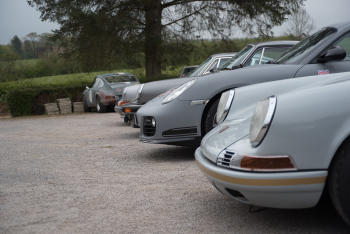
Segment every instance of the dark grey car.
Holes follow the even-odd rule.
[[[99,75],[95,78],[91,88],[87,86],[83,93],[83,97],[84,109],[85,112],[91,111],[92,108],[96,108],[97,112],[105,112],[110,109],[113,110],[115,103],[121,98],[124,88],[128,86],[138,84],[139,82],[138,78],[134,75],[129,73],[114,73],[108,74]]]
[[[220,72],[194,80],[188,82],[162,96],[159,96],[146,104],[137,113],[137,118],[141,128],[140,138],[143,142],[173,144],[187,144],[200,139],[215,125],[215,118],[218,102],[222,92],[234,88],[256,83],[290,78],[348,71],[350,71],[350,22],[335,25],[324,28],[300,42],[275,61],[276,64],[268,64],[249,67],[232,71]],[[318,77],[322,80],[322,75]]]
[[[253,44],[249,44],[239,52],[230,58],[227,58],[229,54],[223,54],[213,55],[204,62],[193,72],[189,78],[184,79],[184,78],[164,80],[142,84],[136,86],[128,87],[123,94],[122,101],[129,101],[124,105],[117,108],[125,113],[126,109],[131,117],[138,109],[143,105],[156,96],[172,88],[175,88],[199,76],[210,75],[215,72],[225,70],[232,70],[248,66],[256,65],[270,62],[279,57],[289,48],[297,43],[297,41],[272,41],[270,42],[264,42]],[[129,118],[132,120],[137,120],[134,118]],[[133,125],[137,125],[136,121]]]

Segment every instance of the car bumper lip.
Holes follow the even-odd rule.
[[[327,176],[327,170],[308,171],[288,172],[277,172],[263,173],[238,171],[236,170],[221,168],[204,157],[199,147],[195,153],[196,162],[198,166],[219,191],[242,202],[260,206],[276,208],[306,208],[315,206],[321,197]],[[238,191],[244,198],[234,196],[228,191]]]
[[[187,145],[193,145],[194,142],[198,143],[199,146],[200,141],[200,137],[182,137],[178,138],[162,139],[151,139],[143,137],[140,137],[140,141],[145,143],[156,144],[167,144],[182,145],[186,146]]]

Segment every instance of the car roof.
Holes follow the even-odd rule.
[[[346,30],[350,29],[350,21],[343,21],[345,22],[336,23],[328,26],[326,27],[331,27],[335,28],[339,30]]]
[[[118,72],[116,73],[111,73],[101,74],[96,77],[100,78],[104,78],[114,76],[119,76],[124,75],[131,76],[135,76],[134,74],[125,72]]]
[[[279,40],[275,41],[270,41],[262,42],[252,43],[249,45],[260,46],[269,46],[286,45],[294,45],[298,43],[300,41],[286,40]]]
[[[238,53],[236,52],[228,52],[226,53],[220,53],[211,55],[210,57],[218,57],[231,56],[231,57],[235,55],[236,54]]]

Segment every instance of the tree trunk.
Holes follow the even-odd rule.
[[[145,8],[145,16],[146,20],[145,31],[145,53],[146,73],[146,77],[159,77],[161,74],[161,19],[162,13],[161,0],[144,0]]]

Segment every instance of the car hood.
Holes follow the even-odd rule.
[[[190,77],[186,78],[179,78],[163,80],[146,83],[145,83],[140,96],[139,101],[140,104],[143,104],[147,102],[160,94],[165,92],[170,89],[175,88],[185,83],[194,79],[196,78],[194,77]]]
[[[211,161],[215,162],[218,155],[232,144],[245,137],[249,134],[250,122],[252,116],[255,110],[256,103],[261,100],[273,95],[277,96],[287,94],[291,95],[295,92],[307,89],[313,89],[319,87],[326,86],[342,82],[350,81],[350,72],[345,73],[341,73],[318,76],[313,76],[263,83],[244,87],[236,89],[234,98],[228,115],[225,121],[212,130],[202,139],[201,148],[202,153]]]

